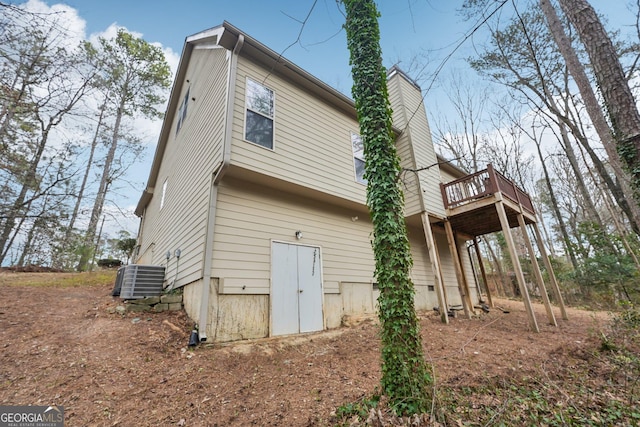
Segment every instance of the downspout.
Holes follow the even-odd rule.
[[[139,219],[138,229],[136,237],[136,247],[129,262],[136,264],[140,256],[140,250],[141,246],[142,234],[144,230],[144,224],[143,219],[147,217],[145,215],[146,213],[146,206],[142,215]]]
[[[207,337],[206,333],[208,322],[209,296],[211,285],[211,274],[214,233],[216,214],[218,190],[218,186],[227,170],[230,162],[232,138],[232,127],[234,111],[238,56],[244,44],[244,35],[240,34],[233,50],[229,65],[226,107],[226,114],[224,126],[223,147],[223,160],[219,166],[213,174],[210,191],[208,214],[204,253],[203,268],[203,285],[202,290],[198,333],[200,342],[206,341]]]

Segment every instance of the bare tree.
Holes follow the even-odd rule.
[[[575,28],[586,50],[604,101],[604,107],[608,114],[619,154],[629,169],[636,194],[636,203],[640,200],[639,196],[640,186],[640,116],[635,99],[628,84],[623,68],[618,58],[618,54],[610,37],[592,6],[585,0],[559,0],[560,6]]]
[[[49,161],[65,151],[59,147],[55,150],[49,149],[52,132],[75,107],[89,89],[90,76],[82,75],[81,58],[73,49],[66,46],[64,30],[59,26],[55,16],[35,16],[26,22],[7,19],[2,40],[6,42],[0,49],[0,77],[3,90],[2,109],[0,113],[0,140],[4,151],[10,153],[11,158],[3,168],[3,174],[8,178],[4,185],[10,189],[10,196],[4,199],[2,210],[2,225],[0,229],[0,263],[4,261],[10,247],[11,235],[17,232],[16,221],[26,214],[33,201],[44,196],[58,184],[65,181],[65,177],[54,174],[54,181],[46,183],[41,163],[45,159]]]
[[[455,113],[454,118],[444,114],[440,114],[435,122],[434,137],[434,143],[439,147],[441,154],[450,159],[467,171],[475,172],[481,168],[480,150],[483,144],[483,135],[486,133],[483,128],[485,108],[489,103],[489,88],[478,90],[469,84],[469,80],[458,74],[453,74],[449,83],[446,87],[445,91]]]
[[[540,6],[545,16],[552,36],[555,41],[579,90],[587,112],[609,158],[609,162],[621,187],[620,189],[624,200],[623,204],[627,206],[635,224],[640,224],[640,206],[636,203],[629,204],[627,200],[633,200],[633,193],[628,183],[629,175],[623,171],[621,160],[616,150],[616,146],[611,129],[606,121],[605,116],[599,104],[586,72],[557,14],[555,9],[549,0],[540,0]]]
[[[627,201],[617,181],[612,178],[605,164],[591,146],[580,125],[573,98],[568,90],[569,86],[563,60],[550,36],[543,16],[534,8],[519,14],[502,30],[494,30],[491,39],[492,47],[481,54],[479,58],[470,61],[474,68],[518,93],[537,111],[546,114],[559,125],[564,124],[576,139],[587,151],[596,169],[628,218],[634,230],[638,229]]]

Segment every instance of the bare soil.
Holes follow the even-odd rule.
[[[339,406],[368,397],[377,389],[380,376],[377,324],[374,318],[366,318],[354,326],[302,336],[263,339],[225,344],[187,346],[193,322],[183,312],[111,314],[122,301],[111,296],[112,285],[61,287],[40,287],[11,284],[13,276],[22,274],[57,274],[0,272],[0,405],[63,405],[65,412],[65,426],[295,426],[332,425],[336,424],[335,411]],[[570,321],[558,320],[558,328],[548,325],[543,305],[535,304],[540,333],[529,332],[524,305],[520,301],[498,300],[496,304],[509,313],[494,309],[470,320],[455,317],[449,325],[442,324],[435,312],[420,313],[425,353],[434,368],[437,388],[462,388],[513,377],[538,378],[552,371],[554,366],[571,366],[578,354],[597,347],[599,330],[608,322],[607,314],[568,309]]]

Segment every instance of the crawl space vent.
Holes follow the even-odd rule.
[[[115,282],[120,282],[120,297],[124,299],[138,299],[150,296],[158,296],[162,293],[165,271],[165,266],[143,265],[132,264],[120,268]]]

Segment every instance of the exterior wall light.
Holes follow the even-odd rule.
[[[295,234],[296,239],[300,240],[303,236],[302,232],[300,231],[296,231]]]

